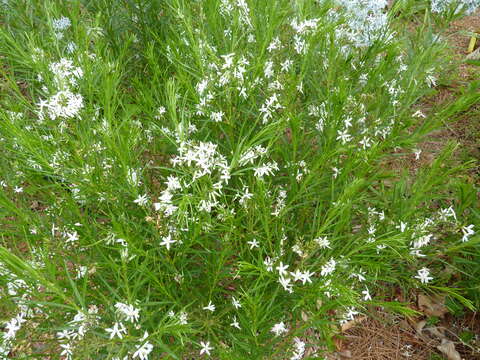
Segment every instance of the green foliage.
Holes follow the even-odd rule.
[[[0,358],[7,358],[19,341],[41,338],[43,353],[57,359],[126,359],[195,358],[201,355],[221,359],[302,358],[307,347],[318,357],[331,350],[338,325],[379,306],[407,316],[414,313],[407,304],[389,301],[384,287],[447,293],[452,308],[479,308],[478,186],[466,176],[476,164],[469,159],[457,160],[458,143],[447,143],[431,162],[418,149],[429,134],[465,112],[478,101],[478,84],[472,83],[451,104],[424,114],[418,105],[422,98],[433,93],[446,62],[446,45],[437,35],[434,25],[443,15],[430,13],[428,1],[397,1],[389,12],[372,2],[368,11],[374,23],[364,24],[363,7],[335,1],[263,1],[197,0],[32,2],[21,0],[0,5],[0,91],[0,145],[3,155],[0,159],[0,310],[7,325],[0,339]],[[404,31],[405,21],[413,18],[420,23],[417,32]],[[27,345],[29,356],[37,350]]]

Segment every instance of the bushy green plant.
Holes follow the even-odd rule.
[[[465,211],[449,192],[459,184],[454,176],[469,166],[450,162],[455,146],[450,144],[433,163],[419,170],[415,178],[385,165],[400,155],[415,164],[423,156],[416,146],[429,131],[439,126],[449,112],[427,117],[415,105],[421,97],[434,91],[445,45],[428,30],[418,43],[393,32],[400,19],[388,14],[385,1],[297,1],[169,0],[165,1],[8,2],[3,9],[5,26],[0,31],[2,106],[0,117],[2,183],[0,189],[1,276],[6,325],[0,345],[3,358],[38,352],[66,359],[118,359],[197,358],[240,359],[321,357],[331,346],[336,327],[375,306],[407,314],[413,313],[407,305],[386,301],[385,285],[446,292],[471,307],[461,289],[447,288],[448,280],[442,272],[445,254],[456,247],[472,250],[478,241],[474,225],[463,218]]]

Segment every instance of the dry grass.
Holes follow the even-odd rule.
[[[416,335],[415,331],[411,325],[405,320],[396,319],[392,321],[385,316],[380,319],[368,319],[360,326],[355,327],[347,331],[344,335],[344,354],[349,354],[351,359],[360,360],[382,360],[405,359],[429,359],[430,355],[435,352],[435,343],[426,343]]]
[[[442,359],[442,356],[436,347],[441,344],[441,340],[433,333],[428,331],[428,325],[424,327],[422,331],[418,331],[419,325],[426,317],[407,319],[380,312],[367,319],[360,324],[346,331],[337,342],[338,352],[330,357],[330,360],[338,359],[371,360],[394,360],[398,359],[425,360]],[[473,313],[469,313],[459,318],[447,316],[438,323],[429,328],[441,330],[447,338],[455,343],[455,348],[463,360],[480,360],[480,317]],[[466,331],[475,334],[478,339],[471,341],[469,345],[463,344],[460,340],[460,335]]]

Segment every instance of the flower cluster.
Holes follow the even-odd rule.
[[[471,14],[476,11],[476,9],[480,7],[480,0],[431,0],[431,6],[432,12],[438,13],[442,13],[450,9],[455,9],[455,12],[459,12],[464,11],[468,14]]]
[[[80,112],[84,106],[83,95],[73,92],[78,85],[77,81],[83,77],[83,70],[79,67],[74,66],[72,60],[63,58],[58,62],[54,62],[49,65],[49,69],[53,77],[54,83],[56,88],[56,92],[46,99],[39,101],[37,105],[38,109],[37,112],[40,122],[44,121],[46,117],[52,120],[59,118],[63,120],[78,117]],[[44,78],[42,75],[40,79]]]
[[[339,5],[344,9],[345,13],[346,23],[337,29],[337,37],[347,39],[355,47],[364,47],[372,45],[375,41],[387,36],[387,39],[383,41],[388,41],[388,22],[386,10],[387,0],[336,0]],[[331,15],[333,19],[338,18],[337,14],[332,12]]]

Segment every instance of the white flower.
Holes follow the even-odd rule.
[[[426,115],[420,110],[417,111],[411,116],[421,118],[426,118]]]
[[[185,312],[180,312],[179,316],[178,320],[179,318],[179,323],[182,325],[186,325],[188,322],[188,314]]]
[[[422,257],[426,257],[426,255],[421,253],[421,251],[422,250],[418,249],[411,248],[410,254],[413,256]]]
[[[293,286],[291,282],[291,279],[286,277],[281,276],[280,275],[279,280],[280,283],[286,292],[292,293],[293,291]]]
[[[212,312],[216,311],[215,310],[215,306],[210,300],[209,303],[207,306],[203,307],[204,310],[208,310]]]
[[[293,61],[289,59],[286,59],[281,65],[281,71],[284,72],[290,71],[289,70],[293,64]]]
[[[302,35],[311,33],[315,31],[317,29],[318,23],[320,19],[315,18],[311,19],[305,19],[305,20],[301,22],[296,18],[294,19],[293,19],[290,25],[292,26],[292,27],[297,33]]]
[[[347,311],[344,315],[344,318],[339,322],[344,323],[348,321],[354,320],[355,316],[359,314],[358,310],[357,312],[353,307],[349,307],[348,306]]]
[[[178,241],[172,239],[171,234],[166,235],[168,236],[162,237],[162,242],[159,244],[162,246],[164,246],[168,249],[166,250],[170,250],[170,246],[176,242]]]
[[[200,355],[203,355],[204,353],[208,355],[210,355],[210,351],[213,350],[213,347],[210,346],[210,342],[205,342],[201,341],[200,343],[201,347],[202,347],[200,351]]]
[[[432,278],[434,277],[430,277],[430,271],[429,269],[425,267],[419,270],[418,271],[418,275],[414,277],[418,279],[422,282],[420,283],[427,283],[434,279]]]
[[[52,20],[52,25],[55,31],[61,31],[65,30],[71,26],[71,22],[69,18],[65,17],[61,17],[61,18]]]
[[[77,80],[83,77],[83,70],[79,67],[74,66],[73,62],[68,59],[63,58],[58,62],[49,64],[49,67],[50,70],[54,76],[54,80],[58,88],[59,87],[63,87],[66,85],[76,86]],[[77,46],[73,43],[69,43],[70,48],[73,46]]]
[[[58,339],[71,339],[72,337],[72,331],[70,330],[65,330],[67,329],[60,331],[56,333],[56,335]]]
[[[295,337],[294,340],[295,344],[294,347],[295,347],[293,355],[290,359],[291,360],[298,360],[302,359],[305,353],[305,342],[301,341],[299,338]]]
[[[138,358],[141,360],[148,360],[148,357],[150,353],[151,353],[153,349],[153,345],[148,342],[146,342],[142,345],[135,345],[137,349],[135,353],[133,354],[133,358],[139,357]]]
[[[232,302],[234,307],[237,309],[242,307],[241,303],[234,297],[232,297]]]
[[[273,271],[273,265],[274,261],[269,257],[267,256],[264,261],[264,265],[266,266],[266,270],[269,272]]]
[[[86,266],[81,265],[77,270],[76,279],[80,279],[84,277],[86,274],[88,270],[88,267]]]
[[[62,233],[63,237],[65,238],[65,242],[68,243],[73,243],[79,240],[79,236],[77,232],[78,231],[67,232],[69,231]]]
[[[360,144],[361,144],[364,150],[370,147],[371,147],[371,142],[370,144],[371,139],[370,138],[365,136],[359,143]]]
[[[128,332],[123,324],[124,323],[115,322],[113,327],[104,330],[110,334],[110,339],[112,339],[116,336],[118,336],[121,340],[123,337],[122,333],[126,334]]]
[[[120,313],[124,315],[127,321],[133,322],[137,322],[139,319],[139,314],[140,310],[137,308],[133,307],[133,305],[121,303],[117,303],[116,302],[115,307]]]
[[[303,94],[303,81],[301,81],[296,87],[297,91],[298,91]]]
[[[297,54],[306,54],[307,49],[307,45],[305,40],[300,36],[298,35],[294,35],[294,47],[296,51]]]
[[[313,272],[309,272],[308,270],[304,272],[303,271],[301,279],[303,285],[304,284],[308,282],[308,283],[312,283],[311,278],[315,273]]]
[[[277,37],[275,37],[271,42],[268,47],[267,49],[270,53],[271,52],[274,50],[278,49],[281,45],[280,39]]]
[[[337,133],[338,135],[336,139],[337,140],[341,140],[342,144],[345,144],[350,141],[352,137],[348,133],[348,129],[346,129],[342,131],[340,130],[339,129]]]
[[[83,101],[83,97],[79,94],[73,94],[70,90],[66,89],[59,92],[53,95],[47,100],[41,100],[37,105],[39,108],[38,113],[40,120],[44,120],[45,110],[52,121],[58,118],[72,118],[76,116],[84,106]]]
[[[372,300],[372,298],[369,292],[368,288],[366,288],[366,289],[362,291],[362,293],[364,296],[363,300],[366,301]]]
[[[412,243],[412,249],[419,249],[429,244],[433,236],[432,234],[429,234],[421,236],[419,238],[415,239]]]
[[[336,0],[336,2],[344,8],[345,12],[346,24],[336,30],[338,37],[342,37],[351,42],[352,46],[359,47],[365,47],[370,45],[376,40],[386,35],[388,28],[388,18],[385,9],[387,4],[386,0]]]
[[[182,187],[178,177],[171,175],[172,176],[168,176],[167,180],[165,183],[167,186],[168,190],[173,191],[173,190],[182,189]],[[169,200],[171,199],[171,194],[168,195],[170,195]]]
[[[248,149],[242,154],[239,161],[240,165],[244,166],[245,165],[249,163],[253,164],[254,160],[259,156],[261,155],[254,150],[256,149]],[[248,192],[248,187],[245,186],[244,189],[246,188]]]
[[[14,339],[18,330],[20,330],[21,326],[21,324],[15,317],[5,324],[5,330],[7,330],[5,334],[4,332],[4,338],[7,340]]]
[[[232,53],[225,55],[221,55],[221,56],[224,60],[224,64],[222,65],[222,69],[229,69],[233,64],[233,58],[235,54],[236,53]]]
[[[326,238],[328,237],[321,237],[314,239],[314,240],[320,248],[329,248],[330,250],[330,241]]]
[[[232,323],[229,325],[238,329],[242,329],[241,328],[235,316],[234,315],[233,319]]]
[[[426,74],[425,80],[426,84],[430,87],[435,87],[437,83],[437,77],[431,73],[430,74],[431,69],[430,71],[427,71],[427,76]]]
[[[279,262],[281,263],[276,267],[276,269],[279,273],[282,276],[287,274],[287,273],[286,269],[290,266],[288,264],[286,265],[283,264],[283,262]]]
[[[463,232],[462,242],[464,242],[468,241],[471,236],[475,234],[475,231],[473,230],[474,226],[475,225],[471,224],[470,225],[462,227],[462,234]]]
[[[235,198],[239,198],[239,204],[246,207],[247,203],[247,201],[251,199],[253,196],[253,194],[249,192],[249,188],[246,186],[244,186],[243,190],[243,194],[238,193]]]
[[[335,167],[332,168],[333,174],[334,179],[336,179],[340,173],[341,171],[342,170]]]
[[[246,243],[250,245],[250,249],[257,248],[259,247],[259,242],[255,239],[251,240]]]
[[[447,221],[447,220],[448,217],[452,217],[456,220],[455,221],[457,220],[456,214],[453,208],[451,206],[448,208],[439,210],[439,217],[441,221]]]
[[[71,359],[73,354],[73,350],[71,345],[68,343],[64,344],[60,344],[60,347],[63,349],[60,355],[63,356],[64,356],[68,359]]]
[[[298,269],[294,272],[290,272],[290,274],[293,278],[293,281],[301,281],[303,276],[303,273]]]
[[[440,13],[445,11],[449,9],[452,5],[458,5],[455,12],[459,12],[465,10],[467,14],[472,14],[480,5],[479,0],[466,0],[458,1],[452,0],[432,0],[431,5],[432,12]]]
[[[272,332],[276,335],[274,336],[278,336],[287,332],[288,332],[288,330],[285,325],[284,322],[281,322],[276,324],[272,327],[271,332]]]
[[[420,155],[422,152],[422,150],[420,149],[416,149],[415,151],[414,149],[415,160],[419,160],[420,156]]]
[[[221,122],[224,115],[225,114],[221,111],[217,112],[212,112],[210,116],[211,120],[213,120],[215,122]]]
[[[129,168],[127,172],[127,181],[133,186],[138,186],[140,183],[140,181],[138,177],[138,171],[134,169]]]
[[[367,279],[364,276],[365,272],[364,272],[360,269],[359,273],[353,273],[349,276],[349,278],[354,277],[355,277],[361,282],[365,281]]]
[[[264,68],[265,77],[268,78],[272,77],[274,74],[273,66],[273,62],[271,61],[267,61],[265,64],[265,70]]]
[[[266,175],[272,175],[274,174],[274,170],[279,171],[278,164],[274,161],[259,166],[254,169],[254,175],[258,178],[262,179]]]
[[[322,266],[321,271],[321,275],[324,276],[328,275],[335,271],[336,266],[336,262],[332,257],[326,264]]]
[[[139,195],[134,201],[134,203],[138,204],[140,206],[145,206],[147,204],[148,200],[148,196],[145,194],[143,195]]]
[[[406,230],[407,226],[407,224],[401,221],[399,225],[398,225],[395,227],[401,231],[399,232],[403,232],[402,233]]]
[[[196,89],[197,91],[200,96],[203,94],[208,85],[208,79],[205,79],[198,83],[197,82]]]

